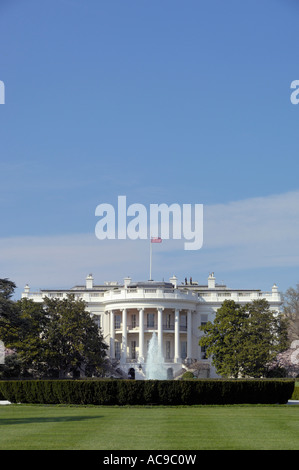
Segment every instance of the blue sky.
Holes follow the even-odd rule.
[[[129,203],[204,204],[204,245],[200,251],[187,252],[177,243],[165,241],[154,248],[153,277],[159,280],[176,274],[182,281],[186,275],[204,284],[210,271],[214,271],[218,282],[223,282],[234,288],[258,288],[269,290],[275,281],[282,291],[299,282],[298,213],[299,209],[298,156],[299,107],[290,103],[290,83],[298,78],[299,8],[296,0],[206,1],[150,0],[42,0],[0,0],[0,79],[5,83],[5,104],[0,106],[0,209],[1,213],[0,240],[1,277],[13,279],[21,290],[27,281],[33,289],[48,287],[67,287],[83,282],[87,273],[92,272],[96,281],[120,280],[128,274],[135,280],[148,278],[148,244],[141,241],[98,241],[94,234],[96,222],[95,209],[99,203],[116,204],[118,195],[126,195]]]

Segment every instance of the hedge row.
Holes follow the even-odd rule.
[[[156,380],[144,381],[103,379],[105,380],[48,380],[0,381],[0,394],[4,399],[14,403],[59,404],[123,405],[183,405],[206,404],[236,404],[240,403],[261,404],[286,403],[292,396],[295,382],[290,379],[252,380],[229,380],[207,379],[179,381],[160,381]]]

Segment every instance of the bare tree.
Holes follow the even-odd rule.
[[[291,287],[283,295],[283,315],[287,318],[288,322],[288,338],[290,342],[292,342],[299,339],[299,284],[297,284],[295,288]]]

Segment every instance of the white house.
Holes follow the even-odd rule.
[[[205,358],[205,353],[198,344],[202,332],[198,329],[203,323],[214,320],[216,311],[227,298],[242,304],[258,299],[264,298],[269,302],[271,309],[278,311],[281,304],[281,297],[275,284],[270,292],[263,292],[259,290],[253,290],[231,289],[224,285],[218,285],[215,281],[214,273],[210,273],[207,285],[200,285],[190,279],[180,283],[174,275],[168,282],[149,281],[141,282],[133,282],[128,276],[121,285],[117,282],[106,282],[102,285],[96,285],[91,274],[86,277],[85,285],[76,286],[67,290],[42,290],[38,292],[31,292],[27,284],[21,296],[40,302],[46,297],[63,298],[70,294],[85,301],[87,305],[87,309],[97,320],[102,329],[104,338],[109,346],[109,357],[127,374],[132,368],[136,378],[145,378],[149,365],[149,344],[154,335],[157,339],[157,346],[161,357],[159,366],[165,373],[165,378],[177,376],[187,366],[197,363],[202,377],[217,377],[209,359]]]

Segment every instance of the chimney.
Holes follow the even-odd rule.
[[[208,286],[209,290],[211,288],[215,288],[215,281],[214,272],[212,273],[210,273],[208,279]]]
[[[93,287],[93,278],[92,274],[89,274],[86,278],[86,289],[92,289]]]
[[[274,285],[272,287],[272,293],[278,293],[278,288],[276,284],[274,282]]]
[[[128,276],[129,277],[125,277],[124,280],[124,286],[125,288],[130,284],[131,280],[132,279]]]
[[[26,284],[25,288],[24,286],[24,291],[22,295],[22,297],[29,297],[30,288],[28,284]]]
[[[173,284],[174,288],[177,288],[177,278],[174,274],[170,279],[170,282]]]

